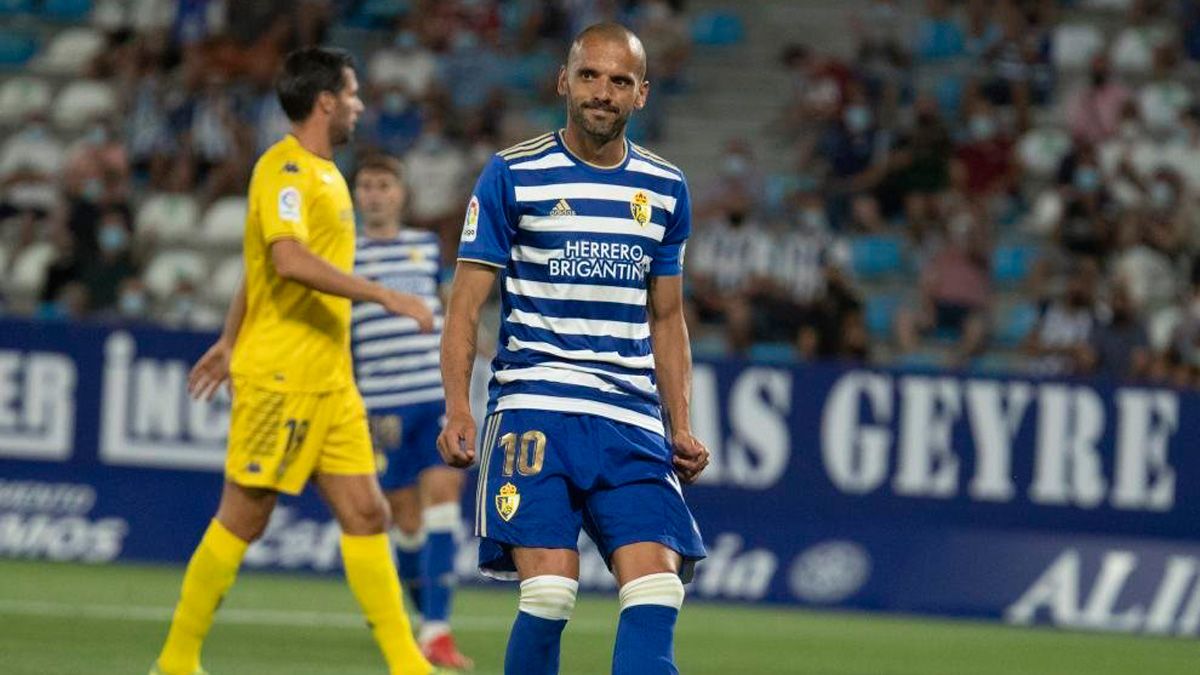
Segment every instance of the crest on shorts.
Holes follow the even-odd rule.
[[[649,199],[645,192],[639,190],[633,197],[630,203],[631,214],[633,218],[639,225],[645,227],[650,220],[652,207],[649,202]]]
[[[520,504],[520,496],[515,486],[511,483],[507,483],[500,488],[499,494],[495,498],[497,512],[504,521],[510,521],[515,514]]]

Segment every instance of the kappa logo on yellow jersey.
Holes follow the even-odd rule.
[[[630,204],[631,213],[634,220],[642,227],[646,226],[650,221],[652,209],[648,197],[645,192],[639,190],[633,197]]]
[[[510,521],[514,516],[519,506],[521,499],[516,487],[511,483],[507,483],[500,488],[499,493],[495,498],[497,512],[504,521]]]

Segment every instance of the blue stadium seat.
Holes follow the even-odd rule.
[[[856,238],[851,245],[851,254],[853,270],[860,279],[871,280],[897,275],[903,271],[903,243],[899,237],[888,235],[870,235]]]
[[[40,13],[44,17],[61,21],[82,21],[86,19],[92,10],[92,0],[44,0]]]
[[[1013,286],[1021,284],[1027,279],[1038,256],[1038,247],[1030,244],[1004,244],[996,247],[992,257],[992,273],[993,281],[1002,286]]]
[[[750,360],[758,362],[773,363],[795,363],[799,361],[799,357],[794,345],[784,342],[762,342],[753,344],[750,348],[747,355]]]
[[[896,315],[903,302],[903,298],[898,295],[882,293],[874,293],[867,296],[865,311],[865,318],[870,335],[875,339],[886,340],[891,339]]]
[[[13,66],[21,66],[30,60],[38,50],[38,42],[36,38],[29,34],[10,32],[0,32],[0,65]]]
[[[745,34],[744,25],[740,17],[735,14],[725,11],[702,12],[693,19],[691,28],[693,40],[696,44],[714,46],[721,46],[739,44],[744,40]]]
[[[33,0],[0,0],[0,16],[27,13],[33,10]]]
[[[343,21],[346,25],[359,28],[392,28],[395,19],[408,13],[411,9],[409,0],[365,0]]]
[[[995,323],[995,338],[998,343],[1005,346],[1017,346],[1037,324],[1039,313],[1035,304],[1028,302],[1019,302],[1019,303],[1003,306],[998,311]]]

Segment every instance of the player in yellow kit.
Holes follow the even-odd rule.
[[[392,674],[425,675],[433,671],[415,643],[403,608],[388,535],[389,509],[378,484],[364,406],[353,380],[349,335],[352,300],[378,303],[393,314],[410,317],[424,331],[432,330],[433,314],[422,300],[351,275],[356,237],[351,197],[344,179],[332,161],[333,148],[349,140],[362,108],[351,56],[339,50],[309,48],[289,54],[276,86],[281,104],[293,124],[292,133],[269,149],[256,163],[250,187],[244,246],[245,278],[229,310],[223,335],[195,366],[189,384],[193,395],[207,398],[232,375],[233,408],[224,487],[218,511],[189,562],[167,640],[151,672],[163,675],[201,674],[200,649],[221,599],[232,584],[248,545],[263,533],[279,493],[298,494],[312,476],[342,528],[341,548],[345,574]]]

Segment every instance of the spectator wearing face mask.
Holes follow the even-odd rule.
[[[141,279],[135,276],[130,276],[121,280],[117,287],[115,305],[101,312],[101,317],[117,323],[140,323],[149,320],[151,309],[150,300],[148,291]]]
[[[1138,315],[1137,309],[1125,285],[1120,283],[1113,288],[1110,300],[1110,315],[1108,320],[1096,325],[1090,341],[1082,355],[1082,369],[1111,379],[1135,379],[1144,377],[1148,374],[1150,362],[1149,342],[1146,330]]]
[[[752,336],[746,329],[750,324],[745,299],[754,282],[768,273],[771,257],[770,237],[761,225],[749,218],[749,204],[730,202],[723,214],[703,220],[688,245],[687,281],[696,319],[702,324],[734,327],[729,335],[731,347],[737,352],[748,348]]]
[[[366,149],[377,152],[381,151],[396,156],[402,156],[411,149],[422,133],[422,116],[419,102],[413,99],[402,83],[391,83],[380,87],[375,101],[376,105],[369,107],[361,126],[363,131],[361,145]]]
[[[1060,167],[1058,179],[1060,192],[1064,203],[1064,208],[1055,230],[1057,242],[1066,250],[1077,255],[1092,256],[1102,256],[1109,247],[1114,226],[1114,206],[1111,196],[1104,183],[1103,174],[1095,152],[1090,146],[1083,146],[1065,159]]]
[[[1097,322],[1094,307],[1094,289],[1099,277],[1094,263],[1085,263],[1077,266],[1069,278],[1065,294],[1046,307],[1024,344],[1024,352],[1032,359],[1031,368],[1034,373],[1047,375],[1078,374],[1087,371],[1090,347]]]
[[[969,108],[967,119],[966,140],[958,146],[952,171],[959,191],[985,203],[995,197],[1010,194],[1015,190],[1018,174],[1013,153],[1014,141],[1001,127],[995,111],[985,99],[979,98]]]
[[[128,219],[121,211],[109,210],[103,213],[96,233],[98,250],[83,274],[83,280],[89,289],[91,297],[91,310],[103,312],[114,308],[118,299],[118,289],[125,280],[138,276],[139,270],[131,248],[132,238]]]
[[[827,187],[835,192],[849,196],[873,189],[884,174],[891,135],[878,125],[873,111],[861,87],[850,88],[848,105],[843,110],[840,119],[830,126],[821,142],[821,152],[829,168],[829,182]]]

